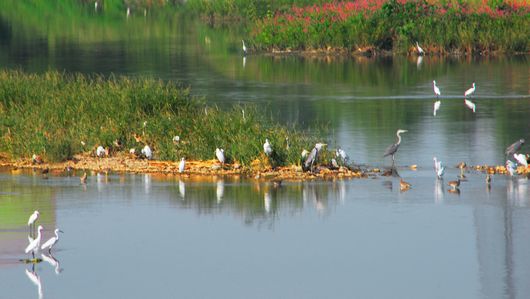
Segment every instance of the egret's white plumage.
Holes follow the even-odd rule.
[[[475,113],[476,109],[476,107],[475,103],[472,102],[472,101],[465,99],[465,105]]]
[[[43,294],[41,281],[39,276],[34,272],[27,269],[25,269],[25,273],[32,283],[36,285],[38,289],[38,298],[41,299],[43,298]]]
[[[180,139],[181,138],[177,135],[175,135],[172,140],[174,144],[175,144],[179,143]]]
[[[247,48],[245,44],[244,40],[242,40],[242,49],[244,54],[246,55],[247,53]]]
[[[38,218],[40,214],[39,211],[35,210],[30,216],[28,220],[28,224],[27,225],[29,226],[35,223],[35,222]]]
[[[416,48],[418,52],[418,55],[423,55],[425,54],[424,50],[420,47],[418,42],[416,40]]]
[[[442,162],[442,161],[437,160],[437,158],[435,157],[433,157],[434,162],[434,166],[437,177],[440,179],[443,177],[445,171],[445,167]]]
[[[105,156],[106,151],[105,150],[101,145],[97,147],[96,151],[96,155],[97,157],[101,157]]]
[[[347,154],[343,149],[339,148],[337,149],[336,150],[336,154],[335,152],[336,157],[340,160],[342,164],[348,164],[349,160],[349,156]]]
[[[472,95],[475,91],[476,88],[475,83],[474,81],[472,84],[472,87],[465,91],[464,96],[467,97],[468,95]]]
[[[270,144],[268,139],[267,138],[264,144],[263,143],[263,148],[266,155],[269,156],[272,154],[272,149],[271,144]]]
[[[147,145],[145,145],[143,149],[142,148],[141,152],[148,160],[152,159],[152,152],[151,148]]]
[[[216,148],[215,154],[220,163],[223,164],[225,163],[225,159],[224,150],[219,148]]]
[[[39,225],[38,229],[37,230],[37,236],[25,249],[25,253],[33,252],[32,253],[34,257],[35,252],[39,250],[41,241],[41,233],[43,229],[42,225]]]
[[[51,252],[51,250],[55,244],[59,241],[59,237],[58,233],[61,232],[61,233],[63,232],[59,229],[56,229],[54,230],[55,236],[46,241],[41,247],[42,250],[47,249],[48,249],[48,252]]]
[[[305,149],[304,148],[301,154],[302,159],[304,159],[304,161],[307,157],[309,153],[310,152]]]
[[[437,81],[433,80],[433,88],[434,92],[437,97],[441,95],[441,94],[440,90],[436,84],[436,82]]]
[[[179,165],[179,173],[180,173],[184,172],[185,168],[185,166],[186,162],[184,157],[182,157],[180,162]]]
[[[41,253],[41,255],[42,259],[48,263],[53,267],[56,274],[59,275],[63,270],[64,269],[60,268],[60,263],[50,252],[50,255],[47,255],[43,253]]]
[[[441,105],[441,101],[439,100],[438,100],[434,102],[433,109],[433,116],[436,116],[437,115],[437,111],[439,110]]]
[[[185,197],[185,192],[186,194],[185,187],[185,182],[181,180],[179,180],[179,184],[178,189],[179,189],[179,193],[183,200]]]
[[[222,180],[218,180],[216,184],[216,191],[217,203],[220,203],[222,200],[224,196],[224,181]]]
[[[516,161],[521,165],[528,167],[528,163],[524,154],[520,154],[514,153],[513,155]]]

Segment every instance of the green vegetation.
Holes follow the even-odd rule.
[[[396,52],[407,52],[417,40],[427,52],[434,53],[467,52],[465,53],[498,51],[505,52],[528,52],[530,48],[530,20],[529,7],[497,1],[490,5],[474,6],[464,2],[452,3],[432,3],[422,0],[388,0],[370,1],[360,0],[352,2],[338,2],[321,6],[293,7],[290,11],[276,14],[256,22],[253,31],[255,47],[262,50],[280,49],[303,50],[318,48],[323,49],[330,47],[351,50],[362,48],[371,48]]]
[[[189,88],[182,88],[173,83],[150,79],[104,78],[99,76],[67,75],[55,72],[48,72],[42,75],[28,74],[17,71],[1,71],[0,76],[0,151],[7,152],[14,158],[39,154],[52,161],[59,161],[70,158],[75,154],[93,149],[95,145],[112,146],[115,140],[119,140],[123,145],[122,151],[134,147],[138,149],[147,144],[155,151],[155,158],[163,160],[176,160],[182,156],[192,159],[213,159],[215,147],[223,147],[228,159],[247,165],[262,154],[265,137],[269,139],[275,151],[275,161],[276,165],[297,164],[303,147],[309,147],[317,140],[295,129],[279,125],[264,117],[265,113],[252,106],[237,106],[224,110],[206,105],[202,99],[191,96]],[[175,145],[171,139],[178,134],[181,141]],[[136,142],[134,135],[141,136],[142,142]],[[285,140],[288,136],[290,149],[286,149]]]

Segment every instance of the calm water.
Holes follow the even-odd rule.
[[[520,138],[530,139],[529,56],[486,58],[405,58],[308,58],[253,55],[243,58],[238,50],[244,31],[209,28],[183,18],[162,15],[130,18],[93,12],[93,7],[55,7],[55,1],[43,1],[38,9],[19,1],[8,0],[0,2],[0,67],[38,73],[51,69],[74,72],[156,77],[192,87],[193,93],[206,97],[208,104],[226,107],[240,103],[257,103],[275,120],[309,129],[324,124],[329,128],[329,147],[342,146],[356,163],[382,166],[391,163],[381,157],[385,148],[394,141],[397,128],[408,129],[397,157],[397,165],[418,164],[418,172],[399,167],[400,175],[414,186],[410,191],[401,194],[397,178],[382,178],[329,182],[287,183],[278,190],[263,182],[218,178],[196,180],[138,175],[92,175],[86,187],[80,186],[78,178],[54,177],[44,181],[39,175],[0,173],[0,298],[39,298],[38,288],[24,271],[34,271],[40,278],[43,298],[143,298],[147,297],[308,298],[529,298],[530,193],[528,179],[494,176],[491,190],[486,189],[483,174],[470,173],[459,194],[449,193],[445,184],[457,176],[456,168],[449,169],[444,183],[436,182],[431,166],[434,154],[451,167],[462,160],[470,164],[504,164],[503,148]],[[47,239],[56,225],[64,230],[54,256],[61,263],[57,269],[45,261],[32,268],[19,262],[27,243],[25,222],[34,209],[40,209]],[[462,93],[476,81],[476,114],[464,107]],[[437,117],[432,117],[433,78],[442,91],[442,105]]]

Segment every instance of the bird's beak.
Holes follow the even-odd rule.
[[[60,230],[59,231],[59,232],[64,233],[64,231]]]

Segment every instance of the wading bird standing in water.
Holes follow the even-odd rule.
[[[436,174],[438,179],[442,179],[443,175],[444,175],[445,167],[442,163],[442,161],[438,161],[436,157],[433,157],[434,162],[434,166]]]
[[[246,55],[247,55],[247,48],[245,44],[244,40],[242,40],[242,46],[243,54]]]
[[[34,240],[30,242],[30,244],[26,247],[25,252],[26,253],[32,252],[33,260],[35,257],[35,252],[39,250],[41,239],[41,233],[43,229],[42,225],[39,225],[38,229],[37,230],[37,236]]]
[[[454,190],[458,189],[458,188],[460,185],[461,180],[459,179],[455,180],[457,181],[452,181],[448,182],[448,185],[453,188],[451,189]]]
[[[393,167],[395,162],[395,158],[394,156],[397,151],[399,147],[401,142],[401,138],[400,134],[403,133],[408,132],[408,130],[406,130],[398,129],[396,133],[397,137],[398,138],[397,143],[390,145],[386,150],[383,157],[385,157],[391,155],[392,157],[392,161],[393,161],[392,165]]]
[[[418,55],[423,56],[425,54],[424,50],[420,47],[418,42],[416,40],[416,47],[418,54]]]
[[[433,89],[435,94],[437,98],[438,99],[441,94],[440,90],[436,84],[436,82],[437,81],[433,80]],[[436,116],[436,114],[439,109],[441,105],[441,101],[440,100],[436,100],[434,104],[433,115]]]
[[[476,88],[475,83],[474,81],[472,84],[472,87],[465,91],[464,95],[465,99],[467,96],[471,96],[475,91]]]
[[[55,244],[59,241],[59,236],[58,234],[59,232],[64,233],[63,231],[59,229],[55,229],[54,234],[55,232],[55,236],[51,238],[42,245],[41,248],[43,250],[48,248],[48,251],[51,255],[51,250]]]

